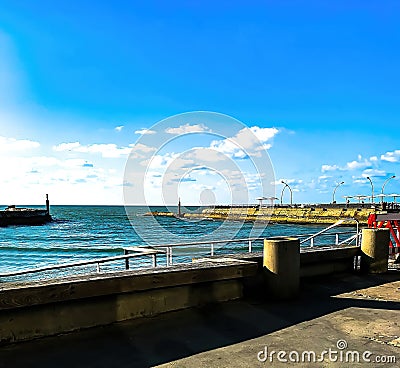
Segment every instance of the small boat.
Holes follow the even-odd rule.
[[[0,227],[12,225],[41,225],[52,221],[52,218],[50,214],[50,207],[49,202],[48,195],[46,195],[46,209],[35,209],[29,208],[17,207],[13,205],[8,206],[4,211],[0,211]]]

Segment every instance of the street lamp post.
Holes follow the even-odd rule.
[[[339,185],[338,183],[334,189],[332,197],[332,204],[335,204],[335,194],[337,189],[340,185],[344,184],[344,181],[340,182]]]
[[[385,186],[388,182],[389,181],[392,179],[393,179],[397,176],[394,175],[392,176],[387,179],[386,180],[383,185],[381,191],[382,197],[381,195],[381,200],[383,203],[384,194],[384,190]]]
[[[286,188],[286,184],[282,189],[280,199],[280,205],[283,205],[283,197],[284,191]]]
[[[371,179],[368,175],[366,178],[367,179],[370,181],[371,187],[371,194],[372,192],[371,198],[371,202],[373,205],[374,201],[374,187]]]
[[[290,191],[290,203],[292,206],[293,202],[293,193],[291,188],[285,181],[281,180],[281,183],[285,185],[283,189],[282,188],[281,197],[281,204],[282,206],[283,194],[285,189],[287,186]]]

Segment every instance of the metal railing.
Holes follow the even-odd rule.
[[[359,244],[360,233],[359,228],[359,222],[357,219],[353,218],[347,218],[345,219],[339,220],[335,223],[315,234],[313,234],[300,242],[300,244],[302,244],[308,241],[310,241],[310,246],[313,247],[314,245],[314,239],[319,236],[327,232],[333,228],[337,227],[348,221],[352,221],[356,222],[356,233],[341,242],[339,242],[339,233],[335,233],[335,245],[342,245],[347,243],[348,242],[352,242],[355,238],[357,247]],[[345,232],[340,232],[343,233]],[[351,233],[353,232],[348,232]]]
[[[93,264],[97,265],[97,272],[101,273],[100,264],[123,260],[125,261],[125,270],[130,270],[130,265],[129,261],[131,258],[146,257],[152,257],[152,267],[158,267],[158,255],[165,257],[166,266],[168,267],[174,264],[173,253],[173,248],[179,248],[209,245],[209,251],[206,255],[214,256],[216,253],[216,246],[221,244],[242,243],[246,244],[245,250],[251,254],[254,249],[254,243],[262,241],[267,237],[255,237],[251,238],[232,239],[211,241],[193,242],[140,246],[128,247],[124,248],[124,254],[122,255],[96,259],[59,264],[4,273],[0,273],[0,278],[19,276],[36,273],[50,271],[65,269]],[[310,247],[315,246],[315,237],[335,237],[335,245],[340,245],[349,244],[355,240],[358,247],[360,237],[358,220],[357,223],[356,232],[352,231],[343,231],[335,233],[328,233],[329,230],[343,224],[342,220],[314,234],[310,234],[290,235],[290,237],[296,237],[301,239],[300,244],[310,241]],[[345,234],[353,234],[340,242],[340,235]]]
[[[128,254],[90,260],[71,262],[69,263],[57,264],[18,271],[9,272],[0,274],[0,278],[5,277],[19,276],[27,274],[50,271],[89,265],[93,264],[97,265],[97,272],[100,273],[100,264],[105,263],[121,260],[125,260],[126,261],[132,258],[147,256],[153,257],[153,266],[155,267],[154,257],[158,254],[163,252],[159,250],[150,250],[146,251],[142,251],[137,253],[132,254]]]
[[[317,237],[335,237],[335,245],[342,245],[349,244],[356,239],[356,246],[358,246],[360,234],[359,229],[359,224],[357,220],[352,218],[350,219],[340,220],[317,233],[313,234],[290,235],[293,237],[301,238],[305,237],[305,239],[301,240],[299,244],[304,244],[305,242],[310,241],[310,246],[314,248],[315,244],[314,239]],[[266,237],[256,237],[254,238],[248,238],[213,241],[193,242],[179,243],[156,245],[151,246],[152,249],[164,249],[166,256],[166,267],[173,265],[173,248],[189,247],[205,245],[209,245],[209,256],[215,256],[215,246],[219,244],[238,243],[247,243],[247,251],[252,254],[254,242],[259,241],[263,241]],[[344,224],[347,220],[356,222],[356,231],[343,231],[336,233],[326,233],[331,229]],[[129,254],[130,251],[135,251],[143,247],[127,247],[129,248],[124,248],[125,254]],[[352,235],[344,240],[340,241],[340,235],[344,234],[350,234]]]
[[[175,243],[170,244],[154,245],[148,247],[154,249],[163,249],[166,255],[166,267],[173,265],[173,248],[191,247],[196,246],[209,245],[210,249],[209,253],[210,257],[215,255],[215,249],[216,245],[222,244],[235,243],[247,243],[247,249],[250,254],[253,250],[253,246],[254,242],[259,241],[263,241],[266,237],[256,237],[252,238],[247,238],[223,240],[195,242]],[[143,247],[129,247],[124,249],[125,254],[130,254],[128,253],[136,250]]]

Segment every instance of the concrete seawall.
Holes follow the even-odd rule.
[[[116,273],[64,278],[38,282],[0,284],[0,344],[4,344],[63,333],[90,327],[100,326],[131,319],[156,315],[164,312],[242,298],[245,295],[255,295],[267,299],[271,296],[266,279],[262,253],[246,253],[224,257],[212,257],[189,264],[160,268],[127,271]],[[322,275],[354,271],[355,257],[359,256],[361,251],[359,247],[312,249],[301,251],[299,277],[318,277]]]
[[[130,319],[155,315],[163,312],[236,299],[243,296],[243,288],[240,279],[254,275],[257,269],[257,263],[232,259],[221,262],[195,263],[186,265],[178,265],[167,268],[162,268],[121,272],[112,274],[63,278],[44,282],[12,283],[3,284],[0,289],[0,344],[25,340],[67,332],[90,327],[99,326]]]

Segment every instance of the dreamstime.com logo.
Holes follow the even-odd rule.
[[[230,205],[256,205],[256,198],[267,196],[265,200],[273,202],[275,191],[275,178],[272,164],[268,152],[274,137],[279,131],[275,127],[263,128],[256,125],[248,126],[232,117],[214,112],[199,111],[175,115],[158,122],[151,127],[140,131],[141,135],[132,148],[126,163],[123,183],[125,208],[129,219],[137,234],[149,244],[162,240],[171,243],[190,241],[191,237],[185,239],[185,232],[176,232],[168,224],[151,214],[158,211],[177,214],[178,202],[181,203],[179,217],[181,227],[196,221],[196,210],[203,208],[211,209],[221,204]],[[241,231],[245,219],[234,218],[235,214],[232,210],[226,220],[234,219],[235,221],[219,221],[217,226],[210,227],[198,226],[197,230],[204,228],[204,234],[196,233],[196,241],[233,238]],[[266,211],[263,221],[252,228],[249,237],[258,237],[265,229],[269,215]],[[146,225],[141,221],[136,221],[134,205],[147,207]]]
[[[366,350],[362,352],[355,350],[348,350],[348,345],[346,340],[341,339],[336,342],[336,349],[329,348],[319,352],[312,350],[301,351],[293,350],[289,351],[279,350],[273,350],[269,351],[267,346],[262,350],[258,352],[257,357],[258,361],[271,363],[275,361],[283,363],[316,363],[327,362],[350,363],[396,363],[396,357],[393,355],[375,355],[370,351]]]

